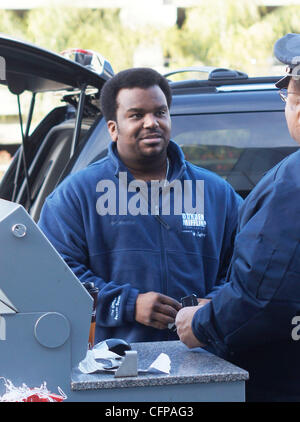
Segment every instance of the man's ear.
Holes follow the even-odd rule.
[[[116,142],[118,138],[118,130],[116,121],[110,120],[107,123],[108,130],[111,137],[112,141]]]

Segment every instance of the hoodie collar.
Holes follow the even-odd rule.
[[[182,150],[176,142],[170,140],[167,150],[167,154],[170,160],[170,164],[169,181],[181,178],[183,174],[186,169],[186,164],[184,155]],[[119,172],[125,172],[130,173],[128,169],[122,161],[119,156],[117,151],[116,142],[111,142],[108,147],[108,156],[112,162],[115,168],[115,176],[118,177]]]

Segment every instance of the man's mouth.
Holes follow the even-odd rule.
[[[141,137],[140,136],[140,140],[145,142],[150,143],[160,142],[163,138],[162,134],[160,133],[150,133],[148,134]]]

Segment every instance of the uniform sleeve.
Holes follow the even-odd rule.
[[[289,183],[276,183],[269,192],[261,194],[252,205],[251,215],[247,206],[242,214],[247,214],[247,220],[242,225],[237,237],[230,270],[227,277],[228,281],[211,302],[197,311],[192,322],[192,328],[195,335],[201,342],[209,346],[210,350],[220,354],[246,349],[269,342],[291,339],[292,319],[299,311],[300,301],[300,267],[299,224],[300,210],[297,192]]]
[[[220,254],[218,275],[215,283],[213,287],[210,292],[206,296],[206,298],[212,298],[216,296],[216,295],[224,285],[226,281],[226,275],[229,267],[233,252],[234,245],[238,222],[238,217],[240,208],[243,203],[243,199],[239,195],[235,193],[231,186],[227,185],[227,190],[225,212],[226,216],[225,219],[225,224],[223,232],[222,246]]]
[[[119,284],[114,281],[105,281],[101,278],[93,273],[89,267],[89,257],[84,229],[84,224],[80,210],[79,200],[73,192],[66,192],[61,189],[49,196],[43,207],[38,225],[55,248],[81,282],[93,282],[99,289],[97,305],[97,324],[107,327],[116,327],[135,320],[135,306],[137,295],[140,292],[129,284]]]

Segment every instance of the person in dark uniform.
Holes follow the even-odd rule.
[[[246,401],[300,401],[300,267],[300,149],[282,161],[269,171],[247,198],[241,209],[235,246],[225,285],[211,301],[203,306],[196,306],[182,309],[178,312],[175,323],[180,340],[190,348],[202,347],[249,371],[249,380],[246,384]],[[280,90],[280,96],[286,103],[285,114],[289,131],[294,140],[300,143],[300,34],[288,34],[276,42],[274,49],[275,56],[288,66],[287,73],[276,85]]]

